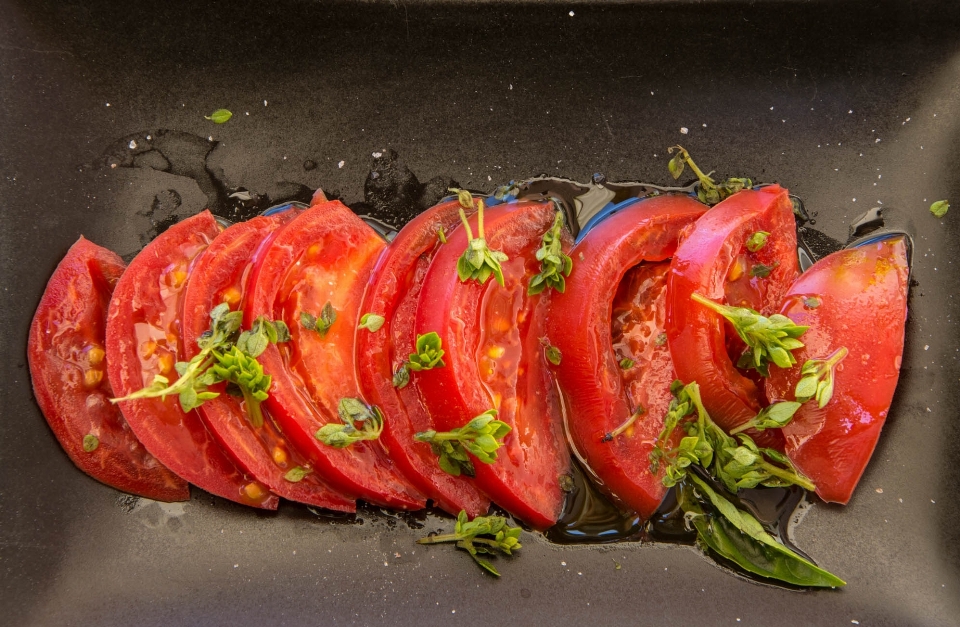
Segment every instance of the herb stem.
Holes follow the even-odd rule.
[[[473,234],[466,215],[463,208],[461,206],[459,213],[467,235],[468,242],[473,241]],[[480,228],[482,231],[482,222],[480,222]]]
[[[816,490],[816,485],[798,473],[794,473],[774,465],[766,461],[761,461],[760,466],[770,474],[790,483],[797,485],[807,490],[812,492]]]
[[[264,417],[260,406],[261,402],[253,397],[252,393],[244,386],[239,386],[241,390],[245,403],[249,421],[254,428],[261,428],[264,423]]]
[[[419,539],[415,542],[422,545],[437,544],[458,541],[462,539],[461,536],[455,533],[445,534],[430,535]]]
[[[604,435],[601,442],[608,442],[619,436],[633,425],[636,421],[638,417],[646,413],[642,406],[638,406],[636,410],[620,425],[613,430]]]

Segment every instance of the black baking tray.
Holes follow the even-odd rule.
[[[5,601],[0,623],[12,625],[674,624],[729,625],[960,625],[958,330],[960,187],[955,148],[960,144],[960,11],[956,2],[881,1],[613,3],[250,2],[69,2],[0,0],[0,285],[3,294],[0,379],[0,585]],[[690,547],[636,543],[564,548],[527,533],[520,556],[499,562],[501,581],[484,575],[458,550],[413,544],[424,533],[452,524],[442,515],[401,516],[366,508],[354,519],[335,519],[286,502],[275,515],[249,510],[195,490],[188,504],[159,505],[125,497],[79,473],[60,449],[34,403],[24,356],[28,325],[51,270],[80,234],[129,258],[162,226],[209,205],[238,214],[321,187],[355,207],[388,215],[426,201],[450,180],[477,191],[538,174],[668,183],[666,147],[683,143],[705,167],[785,185],[802,198],[823,234],[844,242],[851,222],[866,209],[882,206],[888,225],[906,229],[916,238],[906,346],[899,388],[875,456],[848,507],[815,504],[793,533],[796,544],[849,583],[843,590],[811,592],[758,584],[733,575]],[[148,136],[164,144],[158,155],[135,154],[128,142]],[[929,204],[945,197],[957,206],[941,220],[928,213]],[[222,106],[235,118],[220,127],[203,118]]]

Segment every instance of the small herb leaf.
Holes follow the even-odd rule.
[[[82,442],[82,447],[85,452],[89,453],[95,451],[99,446],[99,440],[97,436],[93,434],[88,434],[83,437]]]
[[[228,121],[233,116],[232,112],[226,109],[218,109],[209,116],[204,116],[206,120],[210,120],[217,124],[222,124]]]
[[[750,252],[756,252],[764,247],[770,234],[769,232],[761,231],[756,231],[749,237],[745,245]]]
[[[930,211],[935,217],[940,218],[944,217],[951,206],[947,200],[940,200],[931,204]]]
[[[361,317],[359,327],[366,329],[371,332],[377,332],[382,327],[385,322],[385,318],[379,315],[370,313],[366,313]]]
[[[312,472],[310,469],[307,469],[300,466],[296,466],[284,474],[284,480],[294,483],[297,483],[303,480],[306,476]]]

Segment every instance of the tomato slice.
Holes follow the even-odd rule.
[[[792,205],[787,191],[776,184],[753,190],[746,190],[733,195],[706,212],[679,246],[674,256],[668,281],[666,331],[678,379],[699,384],[704,405],[718,424],[728,430],[752,419],[767,401],[753,379],[738,371],[728,352],[726,339],[735,333],[720,315],[690,299],[693,293],[734,306],[749,307],[767,316],[775,312],[788,288],[798,275],[796,232]],[[748,432],[763,446],[782,448],[782,436],[774,429],[762,433]],[[765,244],[754,253],[745,246],[753,233],[769,233]]]
[[[820,260],[804,273],[789,290],[780,311],[800,325],[810,326],[801,339],[806,346],[794,352],[798,364],[790,369],[774,369],[766,382],[767,395],[772,399],[793,400],[802,366],[808,359],[825,359],[843,346],[849,352],[835,368],[833,398],[821,409],[815,399],[804,403],[783,431],[786,441],[785,452],[798,469],[816,484],[818,495],[827,502],[848,502],[874,450],[891,403],[898,379],[902,357],[907,306],[908,278],[907,246],[904,237],[891,237],[834,253]]]
[[[421,403],[416,387],[411,384],[397,390],[392,381],[394,365],[406,361],[415,343],[416,310],[424,276],[440,243],[437,230],[453,231],[459,223],[460,202],[453,200],[438,205],[419,215],[399,232],[379,261],[360,312],[384,316],[384,325],[376,333],[361,329],[357,336],[357,351],[360,381],[366,398],[382,409],[386,417],[384,431],[381,438],[395,464],[415,486],[441,508],[454,515],[463,509],[472,517],[486,513],[491,503],[467,476],[454,477],[442,471],[429,447],[414,441],[414,433],[432,429],[432,422]]]
[[[485,212],[486,236],[492,250],[501,250],[510,257],[502,265],[505,284],[503,288],[492,278],[483,286],[474,281],[462,283],[456,274],[457,260],[469,244],[462,226],[449,234],[447,243],[439,248],[424,278],[417,311],[416,334],[439,333],[446,367],[411,373],[411,382],[416,385],[438,431],[447,431],[464,425],[476,416],[494,407],[499,410],[497,418],[512,427],[492,464],[475,463],[477,485],[504,509],[536,528],[545,528],[555,523],[564,499],[559,479],[569,471],[570,458],[563,440],[559,401],[546,364],[540,339],[546,335],[546,315],[552,289],[531,297],[527,293],[528,280],[541,270],[535,255],[544,232],[552,226],[556,214],[551,203],[520,203],[501,204]],[[477,233],[475,216],[472,229]]]
[[[575,262],[564,293],[556,296],[550,313],[551,343],[560,348],[563,357],[557,375],[566,403],[568,433],[578,454],[597,477],[604,490],[624,506],[647,518],[656,510],[665,493],[660,477],[650,473],[649,455],[662,428],[671,398],[670,383],[676,377],[664,334],[668,260],[674,253],[681,232],[702,215],[707,208],[689,196],[667,195],[640,201],[603,220],[570,253]],[[627,422],[639,406],[644,410],[628,428],[611,439],[607,437]],[[630,359],[635,363],[623,369],[620,360]]]
[[[315,433],[328,422],[341,423],[337,409],[342,398],[361,398],[355,367],[354,343],[363,293],[379,255],[385,247],[384,241],[344,205],[320,200],[281,229],[263,252],[254,266],[250,294],[244,313],[247,328],[260,315],[285,321],[291,331],[291,342],[269,346],[259,359],[266,373],[274,377],[269,398],[264,403],[294,447],[304,453],[324,480],[344,494],[376,504],[402,509],[423,508],[425,499],[403,479],[379,442],[361,441],[344,448],[334,448],[315,440]],[[319,317],[327,302],[336,310],[336,320],[325,334],[301,326],[301,312]]]
[[[104,348],[107,306],[114,288],[124,269],[124,263],[117,255],[81,237],[69,250],[49,280],[31,325],[27,351],[35,398],[57,439],[75,465],[88,475],[116,489],[160,501],[183,501],[189,499],[189,485],[162,465],[136,438],[117,407],[109,402],[113,395],[106,372],[107,356]]]
[[[276,495],[291,500],[338,511],[355,511],[355,502],[340,495],[324,483],[317,473],[311,472],[293,482],[284,476],[296,467],[311,471],[307,459],[292,446],[266,411],[263,426],[256,428],[249,422],[243,400],[226,393],[226,384],[221,383],[209,388],[221,395],[205,402],[198,409],[200,416],[223,450],[247,473],[256,477]],[[267,217],[259,217],[234,225],[222,232],[196,260],[183,296],[183,313],[181,331],[185,361],[200,352],[197,340],[210,326],[210,311],[217,305],[226,301],[233,310],[240,308],[247,285],[247,280],[258,250],[283,224],[292,220],[296,212],[289,211]]]
[[[220,227],[207,210],[171,227],[145,247],[131,263],[118,282],[110,304],[107,318],[106,343],[110,381],[117,396],[126,396],[149,385],[158,373],[173,381],[177,376],[175,365],[181,350],[179,317],[181,300],[192,262],[220,232]],[[207,430],[196,411],[183,412],[176,398],[151,398],[122,401],[119,405],[132,430],[149,451],[180,477],[211,493],[236,502],[266,509],[276,509],[278,499],[254,479],[246,477],[224,453]]]

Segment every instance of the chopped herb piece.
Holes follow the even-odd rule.
[[[931,204],[930,211],[935,217],[940,218],[944,217],[950,207],[949,201],[945,200],[940,200]]]
[[[439,227],[437,232],[438,236],[438,238],[441,244],[446,244],[447,240],[444,228],[442,226],[440,227]]]
[[[752,266],[750,273],[752,277],[767,278],[771,272],[779,263],[775,263],[770,265],[759,263]]]
[[[819,297],[815,296],[811,296],[809,297],[805,297],[803,300],[804,305],[808,308],[814,309],[819,307],[822,301]]]
[[[667,335],[664,331],[657,336],[655,341],[657,346],[662,346],[666,344],[668,339]]]
[[[442,359],[445,352],[441,347],[442,341],[439,335],[435,332],[431,332],[426,334],[417,336],[415,347],[416,352],[409,355],[409,360],[407,363],[408,370],[418,371],[431,369],[435,367],[445,367],[445,363]]]
[[[295,483],[302,481],[306,476],[312,472],[310,469],[307,469],[300,466],[296,466],[288,471],[284,475],[284,479],[290,482]]]
[[[801,378],[798,382],[795,389],[795,398],[801,403],[807,402],[814,397],[817,401],[819,408],[823,408],[832,398],[834,387],[835,368],[848,354],[846,347],[841,347],[825,359],[818,359],[806,360],[801,369]]]
[[[474,476],[474,466],[467,453],[471,454],[483,463],[488,464],[495,462],[497,458],[496,452],[502,444],[502,439],[513,429],[504,422],[493,419],[497,414],[497,409],[490,409],[474,418],[464,426],[445,432],[430,430],[415,434],[414,439],[419,442],[429,443],[433,451],[437,455],[440,468],[449,474],[456,476],[463,474]]]
[[[95,451],[99,446],[99,440],[97,436],[92,434],[88,434],[83,437],[82,443],[82,447],[85,452],[89,453]]]
[[[213,121],[216,124],[222,124],[228,121],[233,116],[232,112],[226,109],[218,109],[209,116],[205,116],[204,115],[205,119]]]
[[[470,521],[465,511],[461,511],[457,518],[454,533],[432,535],[419,539],[416,543],[424,545],[446,543],[456,543],[456,547],[467,551],[478,565],[490,574],[498,577],[501,575],[492,564],[480,555],[492,555],[498,552],[509,555],[523,547],[519,541],[522,530],[520,527],[510,527],[504,517],[496,516],[479,516]]]
[[[756,252],[764,247],[770,234],[769,232],[761,231],[756,231],[748,239],[745,245],[750,252]]]
[[[409,384],[410,378],[408,365],[405,362],[396,369],[393,375],[393,386],[399,389],[404,387]]]
[[[385,322],[385,318],[379,315],[370,313],[366,313],[361,317],[359,327],[366,329],[371,332],[376,332],[382,327]]]
[[[300,319],[301,324],[304,328],[318,332],[324,338],[337,318],[337,313],[329,300],[321,310],[319,317],[307,312],[301,312]]]
[[[627,370],[633,367],[635,364],[634,360],[628,358],[620,359],[619,366],[622,370]]]
[[[338,405],[338,412],[343,424],[328,423],[316,432],[315,437],[324,444],[337,448],[345,448],[357,442],[365,440],[377,440],[382,432],[384,418],[380,409],[375,406],[368,406],[359,399],[353,398],[343,398]]]

